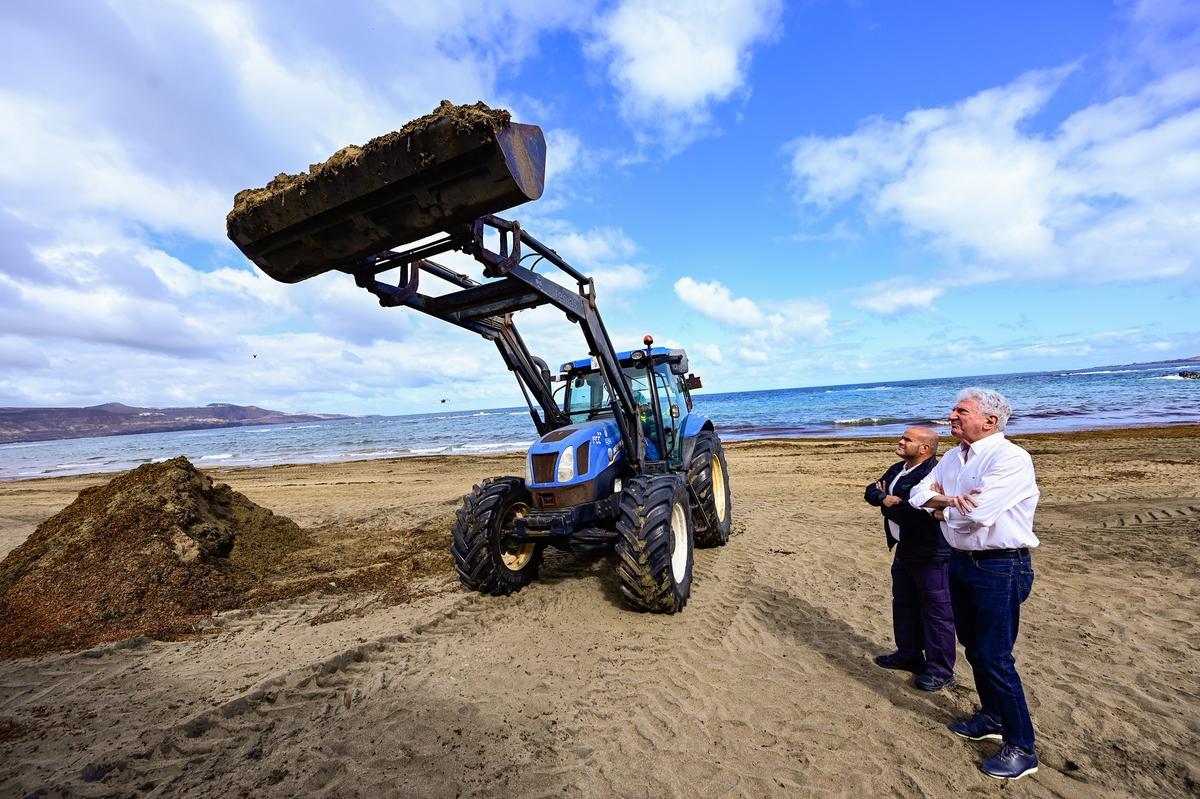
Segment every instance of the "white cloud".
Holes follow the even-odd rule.
[[[1195,54],[1200,51],[1200,18],[1193,3],[1185,0],[1123,0],[1118,5],[1128,16],[1128,26],[1121,34],[1118,44],[1122,57],[1109,65],[1118,83],[1126,84],[1136,80],[1142,73],[1162,74],[1195,64]]]
[[[211,185],[178,175],[154,175],[140,169],[126,145],[75,114],[72,106],[0,90],[0,147],[6,155],[0,162],[0,197],[21,209],[21,216],[55,222],[64,215],[86,214],[167,231],[179,231],[214,241],[224,239],[223,219],[231,200]]]
[[[545,184],[548,189],[553,188],[578,168],[580,162],[584,157],[583,143],[575,132],[564,128],[557,128],[544,131],[546,146]]]
[[[597,38],[591,49],[592,56],[606,62],[609,75],[620,96],[621,113],[632,123],[654,131],[668,151],[677,151],[704,134],[711,123],[712,106],[746,90],[747,73],[753,47],[773,37],[779,24],[781,5],[777,0],[713,0],[684,4],[661,0],[624,0],[597,23]]]
[[[684,304],[701,314],[731,327],[742,329],[754,329],[763,327],[767,322],[766,317],[754,301],[744,297],[734,298],[729,289],[717,281],[702,283],[685,276],[675,282],[674,289],[677,296]]]
[[[92,4],[68,17],[31,5],[18,10],[18,24],[0,27],[0,49],[26,68],[0,78],[0,254],[0,361],[8,366],[0,393],[9,404],[85,404],[112,399],[147,404],[213,401],[254,402],[287,409],[402,411],[396,397],[459,393],[480,403],[518,399],[514,384],[488,341],[401,309],[384,310],[345,275],[326,275],[295,286],[279,285],[245,263],[224,240],[223,220],[236,189],[264,183],[278,171],[297,171],[348,143],[365,141],[433,108],[440,99],[505,105],[506,72],[536,53],[540,37],[552,30],[580,28],[592,19],[590,5],[521,0],[449,0],[428,13],[408,3],[382,4],[351,14],[313,7],[297,14],[290,3],[241,4],[219,1],[129,6]],[[634,247],[624,233],[601,231],[567,242],[597,259],[597,270],[614,296],[643,287],[652,271],[631,262]],[[550,174],[561,182],[588,160],[580,137],[568,128],[551,128]],[[464,262],[451,254],[444,259],[454,269]]]
[[[77,287],[23,285],[0,275],[0,306],[5,312],[4,330],[7,334],[42,340],[100,342],[126,348],[172,354],[183,358],[196,357],[209,352],[227,350],[236,343],[228,335],[198,318],[181,316],[172,304],[126,293],[110,287],[95,285],[84,291]]]
[[[944,287],[929,285],[927,280],[919,281],[914,278],[897,277],[864,287],[858,297],[853,302],[854,306],[887,316],[900,315],[908,312],[926,310],[933,306],[934,301],[944,293]]]
[[[601,264],[630,258],[637,252],[637,246],[621,229],[605,227],[596,227],[583,231],[575,230],[561,222],[551,226],[554,233],[554,249],[558,252],[570,263],[585,272],[594,264]]]
[[[1193,235],[1200,218],[1200,67],[1191,67],[1163,77],[1135,93],[1083,109],[1064,120],[1050,135],[1028,131],[1029,118],[1043,110],[1071,69],[1031,73],[1009,85],[984,91],[952,107],[912,111],[897,123],[872,118],[849,136],[834,138],[806,137],[792,144],[792,173],[802,202],[823,209],[854,201],[872,218],[899,223],[905,231],[946,254],[976,264],[974,279],[1062,276],[1088,281],[1155,279],[1195,271],[1200,263],[1200,241]]]
[[[591,272],[596,285],[598,301],[603,302],[602,297],[613,297],[626,304],[634,293],[643,289],[651,282],[653,269],[644,265],[621,264],[608,267],[600,267]]]
[[[723,354],[718,346],[710,344],[697,344],[692,349],[701,356],[714,364],[719,365],[724,364],[724,358]]]
[[[830,309],[823,302],[805,299],[774,300],[770,302],[770,313],[764,312],[756,301],[743,297],[734,297],[729,289],[718,281],[700,282],[686,276],[675,282],[674,289],[677,296],[684,304],[701,314],[729,327],[743,331],[741,339],[743,343],[764,347],[788,342],[797,338],[818,339],[828,335],[828,324],[831,317]]]
[[[771,319],[776,331],[775,338],[789,339],[802,338],[810,340],[822,339],[828,337],[829,333],[828,325],[832,315],[828,306],[820,301],[804,299],[792,299],[778,303],[778,313],[772,315]]]

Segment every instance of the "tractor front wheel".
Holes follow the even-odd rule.
[[[620,588],[628,603],[638,610],[665,613],[682,611],[689,597],[693,567],[693,526],[686,483],[679,475],[642,475],[629,480],[622,494],[617,527],[619,538],[615,548],[618,559],[617,572]]]
[[[727,465],[721,441],[715,432],[706,430],[698,434],[687,478],[700,504],[693,509],[696,532],[696,545],[702,547],[724,546],[727,542],[732,530],[732,504]]]
[[[537,577],[542,557],[543,546],[531,542],[506,543],[506,534],[512,530],[516,520],[529,512],[531,505],[530,495],[522,479],[515,477],[497,477],[485,480],[464,498],[453,525],[451,551],[461,582],[470,589],[493,595],[507,595],[519,590]]]

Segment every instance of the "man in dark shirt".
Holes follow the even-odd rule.
[[[917,674],[916,685],[923,690],[938,691],[954,684],[955,630],[949,588],[949,548],[938,523],[929,513],[911,506],[907,500],[910,492],[937,464],[938,434],[930,428],[912,426],[901,436],[895,451],[902,459],[887,470],[880,481],[866,487],[866,502],[881,508],[889,548],[897,548],[892,567],[893,620],[897,651],[876,657],[875,662],[883,668],[911,671]]]

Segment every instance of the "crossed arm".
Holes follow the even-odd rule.
[[[956,527],[972,528],[994,524],[998,515],[1029,496],[1036,496],[1037,491],[1029,456],[1019,452],[1003,457],[989,467],[981,477],[982,485],[959,495],[947,495],[936,479],[936,469],[913,490],[910,501],[914,506],[933,511],[936,517]]]
[[[900,497],[889,493],[887,484],[883,479],[866,487],[865,498],[869,504],[881,507],[886,518],[899,524],[912,520],[918,516],[924,517],[925,511],[913,507],[906,501]]]
[[[947,507],[952,507],[960,513],[966,516],[980,504],[974,495],[981,493],[982,488],[973,488],[968,492],[957,495],[946,495],[940,483],[933,481],[930,488],[936,493],[923,503],[922,507],[936,511],[940,511]],[[943,517],[935,513],[938,519]]]

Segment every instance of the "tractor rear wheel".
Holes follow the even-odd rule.
[[[665,613],[682,611],[689,597],[693,567],[693,527],[687,488],[681,475],[641,475],[628,481],[622,494],[617,525],[619,537],[616,547],[618,577],[620,588],[628,603],[638,610]]]
[[[507,595],[519,590],[537,577],[542,557],[543,546],[532,542],[505,544],[505,534],[512,530],[516,520],[530,511],[531,499],[523,480],[516,477],[497,477],[485,480],[464,498],[453,525],[451,551],[461,582],[470,589],[493,595]]]
[[[732,527],[732,504],[727,465],[721,441],[715,432],[706,430],[698,434],[687,478],[700,504],[693,508],[696,544],[700,547],[723,546],[728,542]]]

